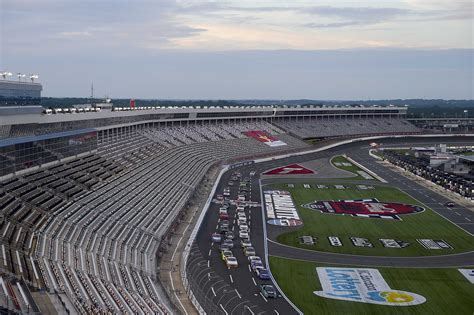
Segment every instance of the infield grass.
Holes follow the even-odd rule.
[[[274,257],[270,256],[269,259],[271,271],[278,284],[285,294],[305,315],[318,314],[418,314],[437,314],[472,315],[474,311],[474,300],[473,285],[455,269],[377,268],[392,289],[407,291],[419,294],[426,298],[426,303],[414,306],[388,306],[368,304],[330,299],[316,296],[312,291],[321,290],[321,286],[316,271],[316,267],[344,267],[344,266],[324,264]]]
[[[336,168],[353,173],[354,177],[349,178],[352,180],[374,180],[373,178],[371,179],[366,179],[362,176],[357,173],[359,171],[363,171],[362,169],[355,165],[351,162],[345,157],[341,155],[339,155],[332,158],[331,157],[330,163]],[[348,163],[352,164],[349,166],[337,165],[334,163]],[[370,174],[367,175],[371,176]]]
[[[301,228],[279,235],[277,241],[284,244],[306,249],[349,254],[384,256],[424,256],[450,254],[474,250],[474,237],[470,235],[397,188],[379,185],[371,185],[376,189],[363,190],[356,188],[357,183],[344,185],[350,187],[343,190],[333,188],[334,183],[325,185],[331,188],[323,189],[317,189],[313,182],[310,189],[303,188],[303,184],[294,184],[294,188],[288,188],[287,184],[272,184],[273,188],[290,191],[303,223]],[[374,198],[386,202],[396,202],[423,206],[426,210],[420,213],[400,215],[401,220],[355,217],[344,215],[330,214],[304,208],[300,206],[317,200],[362,199],[365,198]],[[432,250],[426,250],[415,240],[424,238],[447,241],[454,249]],[[382,238],[395,239],[409,242],[410,246],[403,248],[384,248],[379,239]],[[350,241],[349,237],[361,237],[369,239],[374,246],[373,248],[354,247]],[[300,244],[299,236],[308,235],[318,238],[318,242],[313,246]],[[337,236],[342,240],[343,246],[339,247],[330,246],[327,236]],[[264,190],[270,188],[265,185]]]

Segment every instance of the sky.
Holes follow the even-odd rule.
[[[413,98],[473,99],[474,45],[474,10],[472,0],[346,0],[340,1],[220,0],[0,0],[0,70],[27,73],[38,73],[44,89],[43,96],[89,96],[92,82],[97,96],[108,95],[112,98],[205,99],[318,99],[323,100]]]

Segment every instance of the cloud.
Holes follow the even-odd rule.
[[[36,45],[38,54],[42,51],[75,52],[90,48],[120,48],[122,52],[136,50],[164,48],[168,47],[174,39],[199,35],[207,30],[200,28],[194,28],[178,20],[175,12],[179,6],[176,2],[171,0],[149,1],[140,1],[134,4],[124,0],[80,1],[66,0],[62,1],[44,0],[40,1],[26,0],[1,0],[3,5],[1,14],[3,31],[3,45],[9,47],[12,52],[26,52]]]
[[[60,32],[58,35],[58,37],[63,38],[72,39],[89,37],[93,35],[88,31],[71,31],[69,32]]]
[[[378,23],[388,21],[400,16],[405,16],[411,13],[407,10],[398,8],[381,8],[359,7],[336,7],[322,6],[320,7],[314,7],[304,11],[307,14],[311,14],[320,17],[332,17],[338,20],[334,22],[322,23],[307,23],[303,25],[312,28],[336,28],[369,25]]]
[[[300,19],[325,19],[330,21],[324,22],[309,22],[302,25],[311,28],[339,28],[351,26],[359,26],[370,25],[388,21],[399,20],[423,21],[446,20],[457,20],[472,19],[473,15],[473,4],[469,1],[460,1],[454,0],[450,1],[436,0],[405,0],[406,6],[390,7],[379,6],[375,7],[367,6],[339,6],[335,1],[333,5],[299,5],[295,4],[283,6],[238,6],[234,4],[211,2],[182,6],[175,8],[176,12],[189,15],[223,17],[226,19],[233,14],[241,14],[240,21],[252,21],[263,20],[256,17],[268,13],[286,13],[295,15]]]
[[[357,26],[365,24],[367,24],[359,21],[349,21],[348,22],[344,22],[324,23],[309,23],[303,24],[304,27],[311,28],[337,28],[353,26]]]
[[[351,48],[376,42],[400,44],[405,47],[421,47],[431,46],[466,47],[462,42],[462,35],[457,35],[459,44],[444,44],[448,36],[443,34],[445,41],[432,39],[437,35],[421,34],[418,28],[426,28],[427,23],[449,23],[454,20],[466,20],[472,17],[472,10],[468,10],[469,2],[452,0],[457,4],[441,6],[432,4],[427,0],[416,0],[389,2],[380,2],[373,6],[369,0],[360,5],[355,1],[325,1],[329,5],[316,5],[312,2],[296,1],[283,5],[278,0],[270,0],[263,2],[230,0],[226,1],[195,0],[131,0],[0,0],[1,10],[3,46],[5,55],[12,55],[20,52],[27,55],[34,46],[37,54],[60,53],[78,54],[112,50],[117,54],[152,54],[163,49],[219,50],[234,49],[324,49]],[[408,27],[417,30],[417,35],[406,37]],[[381,32],[381,28],[390,28],[390,34]],[[459,27],[449,30],[453,33],[463,29]]]
[[[472,9],[472,2],[468,0],[469,1],[463,0],[448,0],[450,1],[442,0],[405,0],[404,2],[410,6],[415,8],[431,10],[433,9],[438,10],[450,10],[464,8],[470,6]]]
[[[393,8],[387,7],[383,8],[377,7],[345,7],[323,6],[318,6],[301,9],[298,10],[302,13],[311,14],[321,16],[330,16],[344,19],[357,20],[378,20],[390,18],[395,16],[404,15],[410,13],[410,11],[405,9],[399,8]]]
[[[324,23],[320,22],[310,22],[302,25],[310,28],[338,28],[350,26],[358,26],[374,24],[395,18],[401,16],[405,16],[413,13],[407,9],[388,7],[364,7],[356,6],[352,7],[338,6],[306,5],[299,6],[295,5],[281,6],[240,6],[230,5],[223,3],[213,3],[190,5],[185,7],[177,8],[178,12],[183,12],[187,14],[212,15],[223,14],[227,17],[230,12],[235,13],[245,14],[245,17],[253,17],[264,14],[271,13],[287,13],[296,16],[300,19],[325,19],[330,21]]]

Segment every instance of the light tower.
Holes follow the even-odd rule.
[[[40,77],[36,74],[31,74],[29,77],[32,83],[34,83],[34,80],[39,78]]]
[[[22,78],[26,80],[25,77],[26,79],[26,74],[23,74],[18,72],[17,75],[19,81],[20,83]]]
[[[1,71],[0,74],[3,78],[5,80],[8,78],[6,77],[12,76],[12,73],[8,71]]]

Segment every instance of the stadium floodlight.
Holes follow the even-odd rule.
[[[3,78],[5,80],[8,76],[12,76],[12,73],[8,71],[1,71],[0,74]]]
[[[19,82],[22,78],[26,78],[26,75],[19,72],[18,71],[17,75]]]
[[[39,78],[40,77],[36,74],[31,74],[29,77],[32,83],[34,83],[34,80]]]

